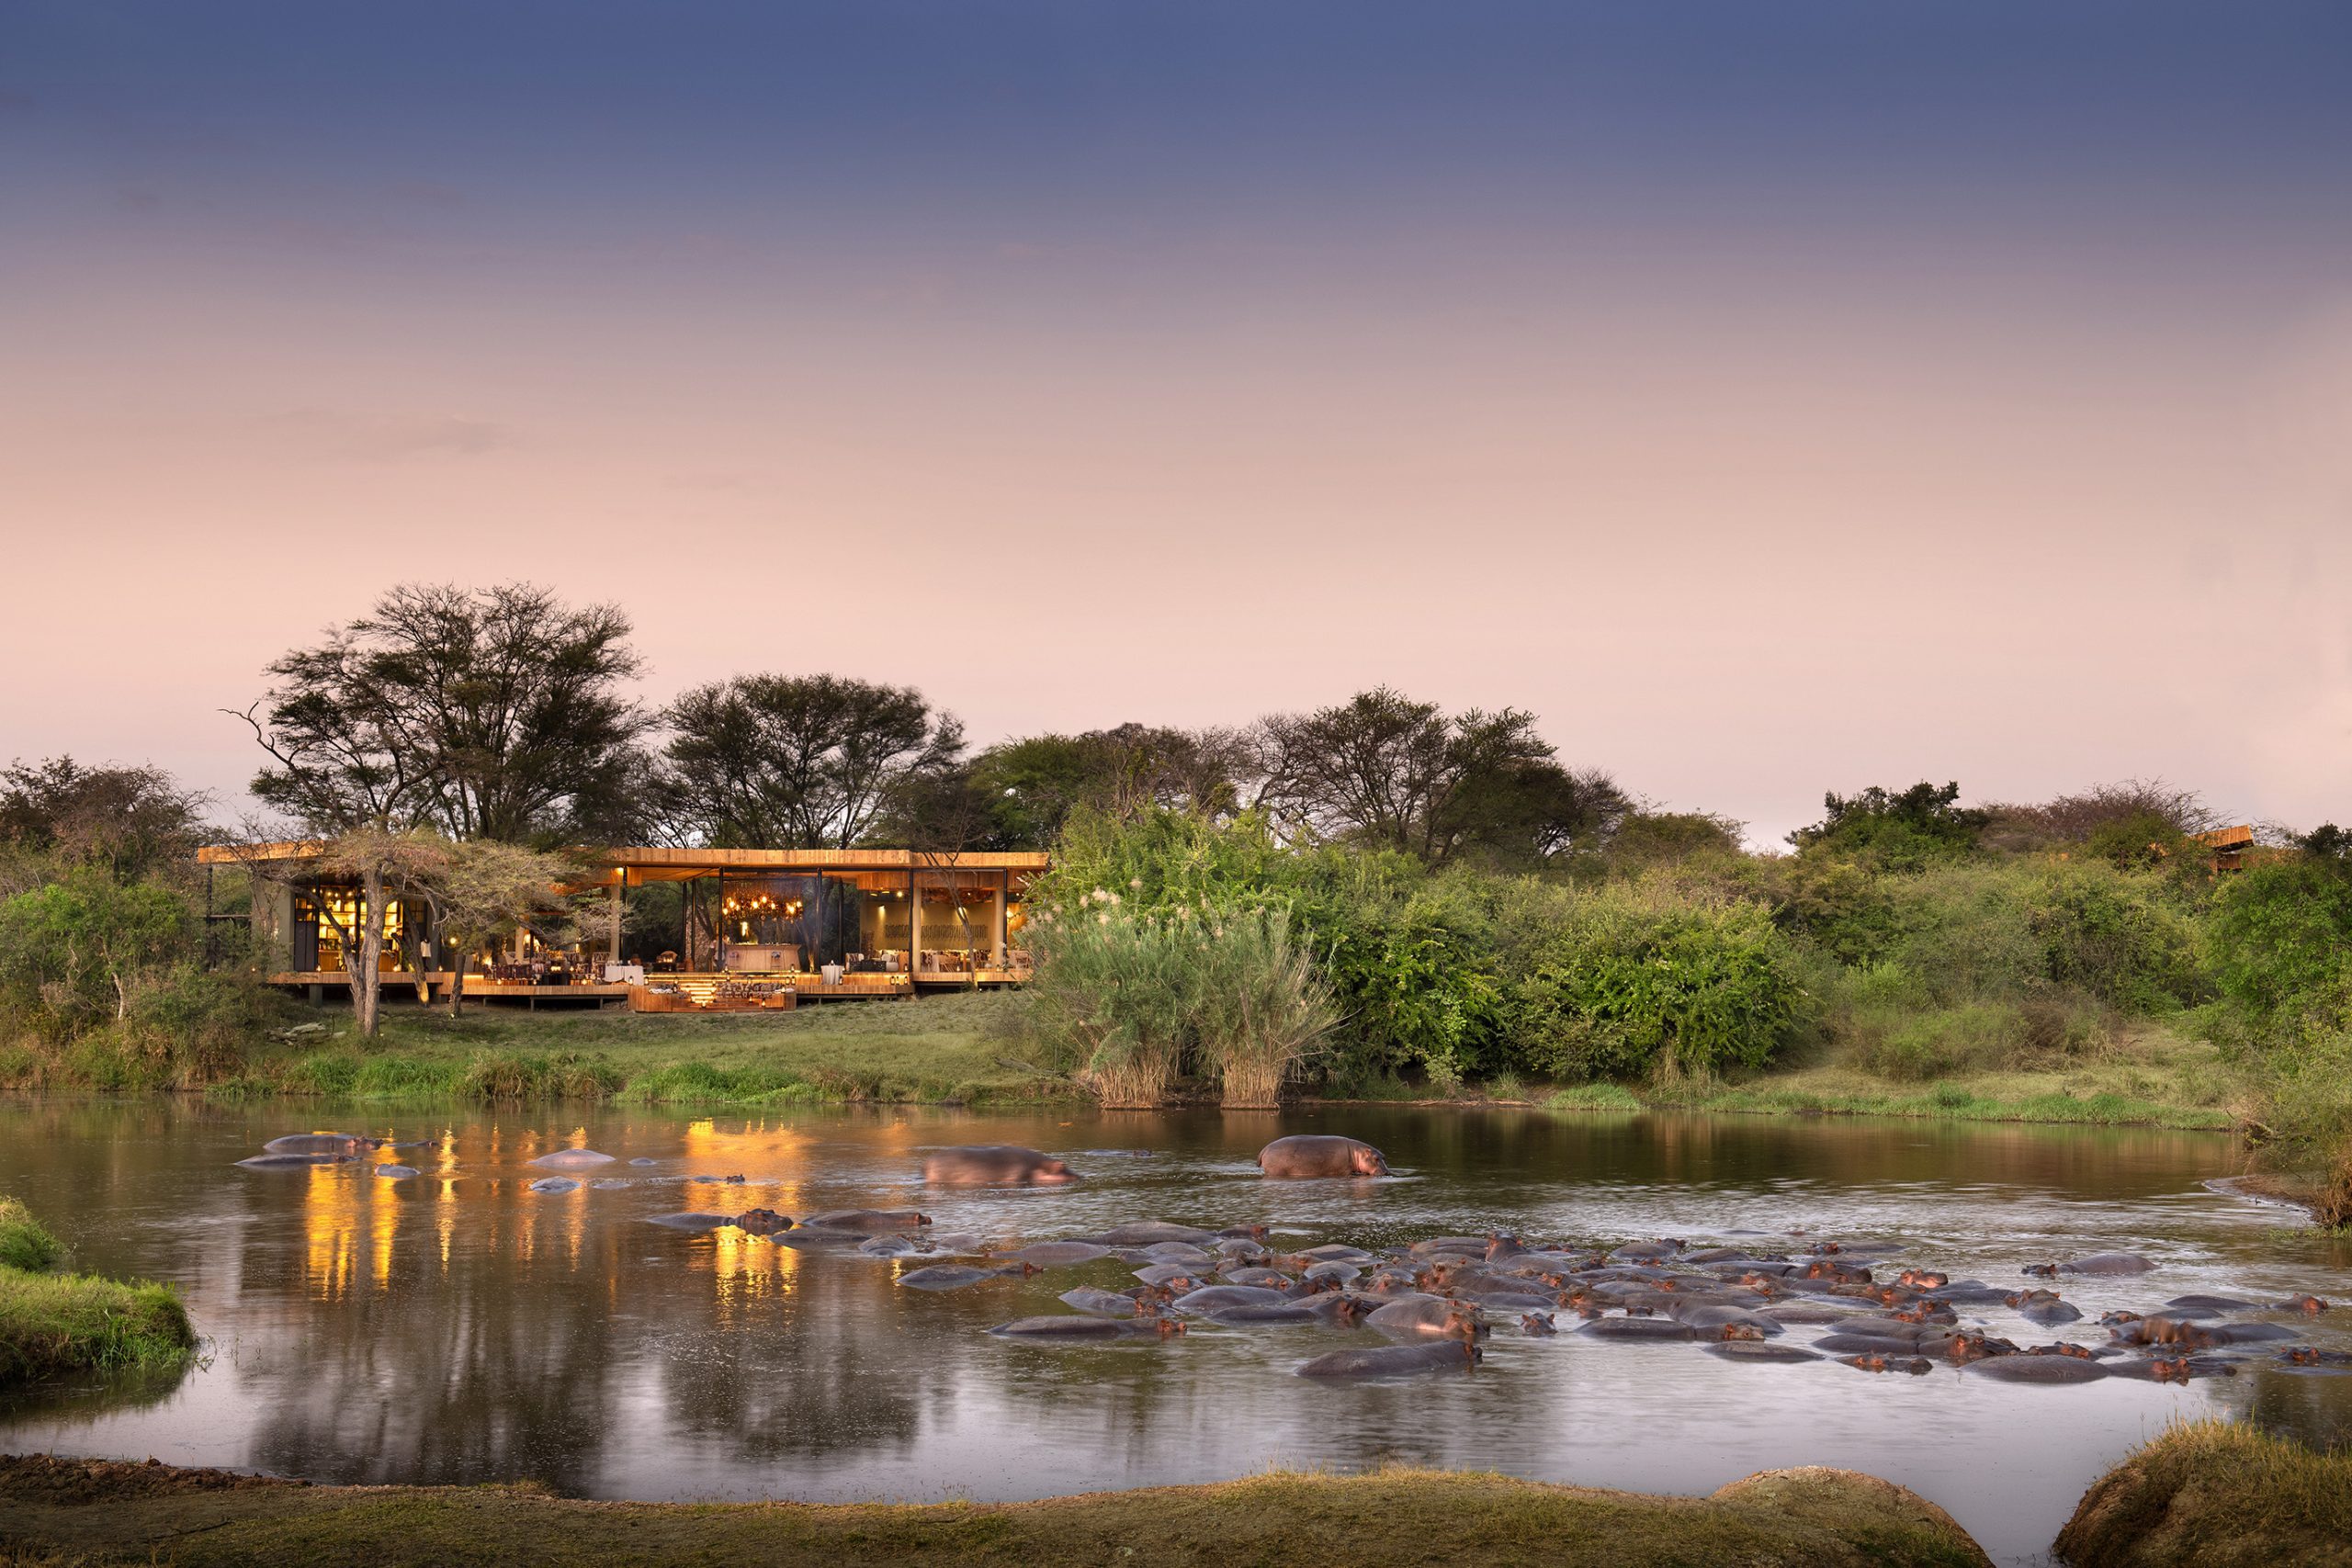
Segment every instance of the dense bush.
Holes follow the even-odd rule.
[[[189,909],[178,897],[159,886],[119,884],[102,871],[84,870],[0,902],[0,1006],[17,1024],[52,1041],[66,1039],[99,1021],[128,1017],[134,992],[153,972],[168,967],[192,952],[195,931]]]
[[[1516,1055],[1539,1072],[1567,1078],[1623,1077],[1638,1074],[1708,1076],[1730,1068],[1759,1068],[1792,1036],[1807,1002],[1790,946],[1760,906],[1744,902],[1690,902],[1645,886],[1617,886],[1553,899],[1539,937],[1522,944],[1522,970],[1511,979],[1506,1028]]]
[[[2213,980],[2222,995],[2262,1024],[2286,1021],[2281,1015],[2303,1015],[2319,1027],[2344,1025],[2352,1010],[2352,870],[2337,860],[2309,858],[2255,865],[2234,875],[2215,897],[2206,928]]]

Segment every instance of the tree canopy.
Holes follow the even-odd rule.
[[[1308,714],[1269,716],[1257,727],[1258,803],[1291,836],[1402,851],[1439,864],[1467,850],[1514,862],[1543,861],[1573,847],[1591,847],[1621,819],[1630,804],[1611,779],[1597,771],[1572,773],[1557,762],[1555,748],[1537,733],[1535,716],[1514,708],[1451,715],[1384,686]]]
[[[621,688],[641,667],[626,644],[630,623],[616,606],[571,607],[530,583],[474,589],[413,584],[392,588],[368,614],[270,663],[271,692],[243,715],[274,761],[252,785],[254,795],[322,832],[433,825],[455,838],[527,842],[605,835],[632,817],[638,770],[633,745],[648,721]]]
[[[181,870],[199,840],[209,795],[181,787],[170,774],[158,767],[83,766],[67,755],[31,764],[17,761],[0,773],[0,844],[71,866],[96,866],[124,884]]]
[[[660,785],[662,807],[676,830],[716,847],[768,849],[847,848],[861,842],[888,806],[912,784],[955,770],[965,747],[961,725],[951,714],[935,713],[919,691],[837,676],[744,675],[691,689],[662,716],[670,731]]]

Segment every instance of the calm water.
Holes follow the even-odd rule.
[[[1472,1377],[1329,1387],[1291,1377],[1295,1365],[1351,1337],[1324,1328],[1204,1326],[1165,1344],[1078,1348],[1005,1342],[982,1332],[1080,1283],[1129,1283],[1113,1260],[944,1295],[896,1289],[892,1263],[798,1252],[733,1230],[684,1234],[645,1222],[670,1211],[922,1205],[939,1224],[1019,1244],[1141,1218],[1276,1224],[1285,1235],[1372,1246],[1501,1226],[1532,1238],[1619,1239],[1804,1230],[1805,1239],[1738,1237],[1753,1249],[1838,1235],[1903,1237],[1908,1261],[2010,1284],[2024,1262],[2112,1247],[2144,1251],[2164,1266],[2152,1276],[2060,1285],[2091,1317],[2059,1333],[2098,1343],[2097,1314],[2197,1291],[2352,1297],[2352,1248],[2285,1230],[2297,1217],[2208,1190],[2232,1148],[2212,1134],[1661,1116],[1614,1118],[1363,1109],[1310,1115],[990,1115],[899,1110],[705,1118],[645,1111],[293,1110],[16,1100],[0,1104],[0,1180],[67,1236],[82,1267],[180,1283],[213,1358],[169,1386],[46,1388],[0,1402],[0,1448],[257,1468],[334,1483],[541,1481],[571,1495],[655,1499],[1019,1497],[1229,1477],[1272,1465],[1353,1467],[1400,1461],[1645,1490],[1702,1493],[1754,1470],[1811,1462],[1854,1467],[1901,1482],[1944,1505],[2001,1560],[2035,1562],[2086,1485],[2173,1416],[2241,1413],[2331,1442],[2352,1431],[2352,1378],[2284,1373],[2256,1357],[2243,1375],[2176,1388],[2121,1379],[2059,1389],[1997,1384],[1941,1368],[1928,1377],[1871,1376],[1834,1364],[1734,1366],[1690,1347],[1497,1335]],[[1069,1155],[1089,1183],[1037,1192],[923,1192],[913,1179],[926,1145],[1014,1141]],[[431,1142],[398,1155],[424,1174],[397,1184],[352,1167],[253,1173],[232,1164],[277,1134],[328,1126]],[[1264,1183],[1249,1160],[1274,1134],[1346,1130],[1385,1148],[1397,1177],[1371,1183]],[[577,1143],[656,1166],[616,1168],[565,1196],[530,1194],[528,1158]],[[1997,1307],[1963,1312],[2027,1344],[2052,1338]],[[2352,1344],[2352,1312],[2312,1329],[2314,1343]],[[737,1173],[743,1188],[695,1186],[689,1177]]]

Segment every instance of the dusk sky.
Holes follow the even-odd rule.
[[[236,721],[273,656],[404,581],[537,581],[633,615],[650,701],[739,671],[826,671],[917,684],[986,739],[1119,723],[1227,724],[1387,683],[1450,705],[1532,708],[1562,754],[1666,807],[1728,812],[1763,843],[1817,816],[1824,789],[1957,778],[1971,799],[2025,799],[2139,774],[2194,786],[2238,820],[2352,818],[2352,6],[2327,4],[291,4],[0,0],[0,514],[8,578],[0,756],[156,761],[241,809],[257,753]]]

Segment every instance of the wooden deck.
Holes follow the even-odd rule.
[[[746,1010],[753,1004],[718,998],[722,983],[789,987],[797,1005],[837,1000],[908,998],[919,993],[1016,985],[1028,978],[1028,970],[985,968],[976,972],[928,974],[846,974],[831,985],[818,973],[653,974],[642,988],[625,983],[536,984],[495,981],[469,974],[463,991],[467,999],[568,1002],[628,1003],[635,1011]],[[349,976],[338,971],[277,972],[267,976],[270,985],[319,990],[348,990]],[[410,971],[385,971],[381,976],[384,994],[396,998],[416,993],[421,977]],[[453,976],[437,970],[421,976],[430,999],[446,999]],[[659,998],[683,996],[685,1007]]]

